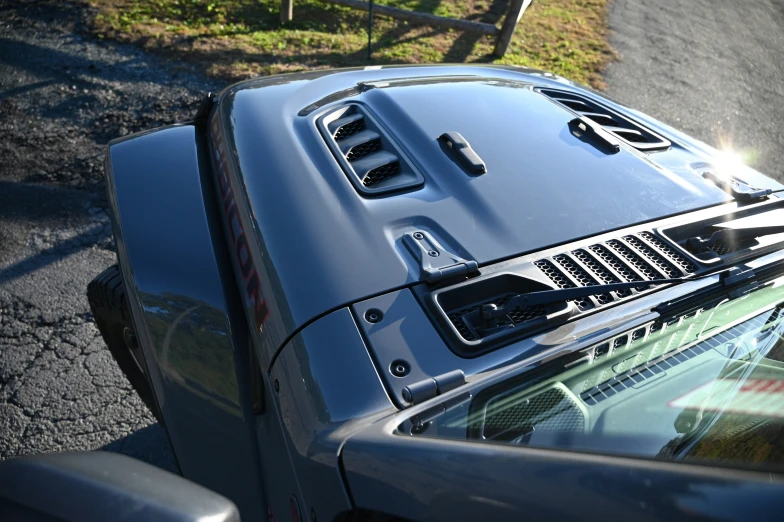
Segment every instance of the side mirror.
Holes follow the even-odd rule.
[[[37,455],[0,462],[0,520],[14,522],[105,522],[112,521],[135,522],[194,522],[198,521],[223,522],[239,522],[240,518],[237,508],[231,501],[220,495],[179,476],[126,456],[105,452],[86,452]]]

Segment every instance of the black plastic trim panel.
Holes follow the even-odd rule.
[[[423,285],[414,288],[415,293],[434,321],[442,336],[455,354],[465,358],[476,357],[551,328],[660,289],[661,285],[596,295],[573,301],[523,309],[517,308],[505,318],[494,323],[482,322],[478,309],[489,302],[502,308],[515,294],[546,289],[571,288],[601,284],[687,277],[713,269],[723,261],[728,263],[767,253],[784,245],[783,234],[766,236],[747,252],[735,252],[712,262],[695,256],[684,245],[687,239],[704,228],[730,221],[764,214],[773,211],[766,220],[784,219],[784,200],[772,199],[766,202],[750,205],[732,204],[632,227],[571,243],[480,268],[480,275],[453,285],[434,289]]]

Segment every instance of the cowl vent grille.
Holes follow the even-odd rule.
[[[523,260],[454,285],[433,290],[426,299],[437,315],[446,335],[452,339],[452,350],[459,355],[473,357],[494,349],[509,340],[533,333],[575,316],[600,310],[624,299],[631,299],[643,293],[654,291],[654,287],[640,284],[634,288],[608,292],[576,299],[527,305],[525,299],[517,299],[511,307],[510,302],[515,296],[561,288],[565,289],[628,282],[639,283],[671,277],[684,277],[699,270],[698,264],[690,261],[680,249],[661,236],[650,231],[644,230],[615,236],[608,240],[565,250],[554,250],[550,256]],[[604,354],[617,349],[624,340],[619,338],[614,345],[610,344],[598,351]],[[634,331],[630,338],[632,343],[638,340],[642,333]]]
[[[569,288],[602,284],[682,277],[697,270],[697,266],[662,239],[647,231],[628,235],[552,257],[534,261],[534,265],[559,288]],[[625,290],[586,298],[575,302],[579,311],[583,311],[598,307],[636,294],[638,290]]]
[[[321,117],[318,121],[318,125],[328,145],[352,183],[361,194],[369,196],[418,187],[423,184],[424,178],[403,153],[399,147],[381,127],[364,106],[359,104],[347,104]]]
[[[661,150],[669,148],[671,143],[666,139],[637,123],[587,97],[570,92],[552,89],[537,89],[538,92],[581,116],[592,120],[617,137],[625,141],[634,148],[644,151]]]
[[[631,233],[569,251],[556,252],[552,255],[524,263],[520,269],[474,280],[433,292],[433,302],[442,313],[441,320],[448,320],[448,331],[459,343],[456,349],[474,356],[492,348],[493,344],[537,329],[580,313],[587,313],[651,290],[650,285],[543,305],[519,306],[492,318],[483,318],[480,313],[483,306],[493,304],[496,309],[505,308],[515,295],[558,288],[565,289],[623,282],[641,282],[672,277],[683,277],[698,270],[697,264],[690,261],[677,247],[650,231]],[[615,346],[607,346],[603,353],[619,347],[622,340],[618,339]],[[635,341],[640,333],[631,336],[631,341]]]

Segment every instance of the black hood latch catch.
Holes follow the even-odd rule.
[[[431,284],[437,284],[449,279],[461,277],[465,278],[478,272],[478,265],[476,261],[464,259],[448,251],[437,242],[429,233],[420,230],[406,233],[403,237],[403,243],[420,265],[420,277]]]

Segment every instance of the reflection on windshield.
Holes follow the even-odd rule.
[[[428,422],[406,422],[399,431],[420,436],[461,438],[477,441],[569,449],[678,460],[689,459],[733,461],[741,465],[784,464],[784,341],[782,337],[784,313],[782,278],[746,296],[732,300],[716,301],[674,317],[658,320],[589,347],[581,364],[566,370],[563,365],[526,372],[503,383],[475,391],[473,400],[448,408],[445,413]]]

